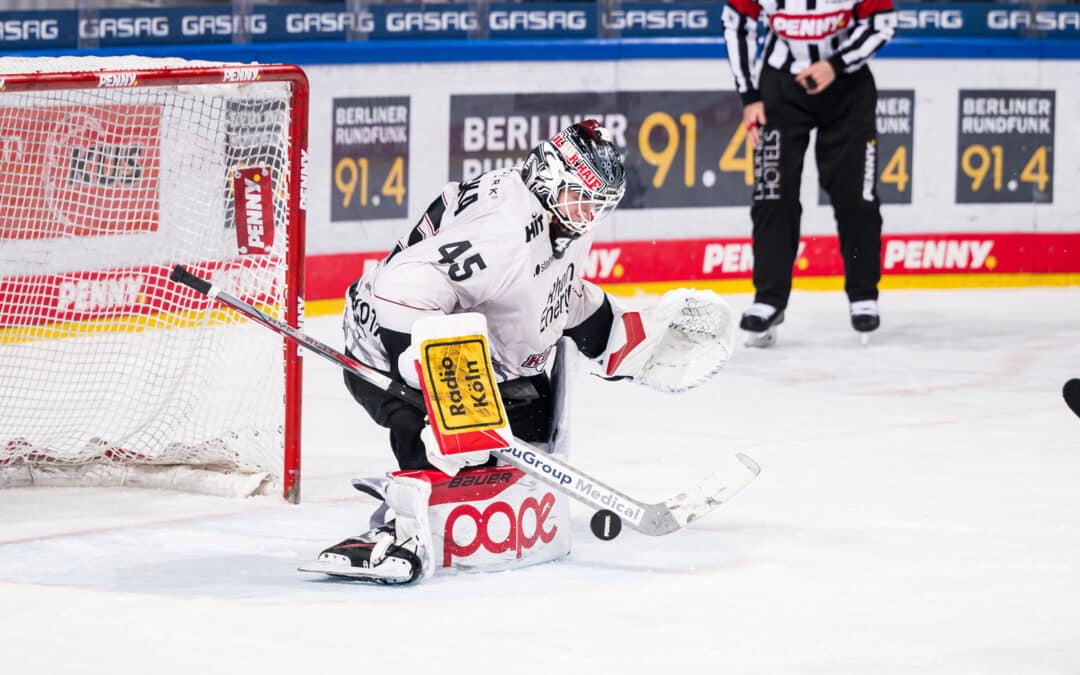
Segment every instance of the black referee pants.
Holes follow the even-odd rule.
[[[804,157],[812,128],[817,128],[815,152],[821,185],[833,205],[844,264],[846,293],[850,301],[877,299],[880,276],[881,226],[880,204],[876,192],[876,85],[867,66],[850,75],[840,75],[824,92],[809,96],[790,74],[764,66],[759,85],[768,123],[761,129],[762,141],[754,152],[755,183],[752,206],[755,301],[785,309],[791,291],[793,267],[798,249],[801,216],[800,185]]]

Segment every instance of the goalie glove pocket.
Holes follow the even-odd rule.
[[[730,307],[721,297],[709,291],[678,289],[664,295],[656,305],[644,310],[618,312],[613,322],[607,348],[597,360],[602,369],[601,376],[607,379],[629,379],[661,391],[678,392],[703,384],[731,358],[734,346],[734,324]]]

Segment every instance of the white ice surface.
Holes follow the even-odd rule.
[[[0,674],[149,673],[685,673],[849,675],[935,674],[1076,675],[1080,670],[1080,424],[1059,394],[1065,379],[1080,376],[1080,288],[1050,289],[888,292],[882,295],[883,325],[868,348],[857,345],[840,293],[795,293],[775,349],[739,352],[719,377],[694,392],[675,396],[582,376],[576,395],[573,461],[627,492],[656,501],[705,474],[717,453],[746,451],[764,467],[760,478],[729,504],[685,531],[654,540],[626,531],[612,543],[591,538],[584,508],[573,510],[575,549],[570,560],[519,571],[439,577],[403,589],[325,581],[293,571],[323,547],[362,530],[374,502],[349,487],[349,478],[392,468],[384,434],[347,395],[338,370],[314,356],[306,358],[303,505],[290,507],[273,498],[236,500],[137,490],[17,489],[0,492]],[[337,345],[338,318],[319,317],[306,324],[311,334]],[[730,297],[737,312],[750,303],[747,296]]]

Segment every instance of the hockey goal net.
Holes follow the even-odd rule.
[[[296,66],[223,64],[172,59],[63,57],[59,58],[0,58],[0,487],[32,485],[122,485],[163,487],[219,494],[281,493],[291,501],[298,501],[301,368],[295,345],[221,308],[167,278],[178,263],[295,327],[301,324],[307,107],[307,79]]]

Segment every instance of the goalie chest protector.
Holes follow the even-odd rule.
[[[345,313],[346,333],[350,350],[371,360],[376,367],[388,366],[375,330],[381,325],[408,334],[414,321],[435,311],[447,314],[474,311],[487,316],[492,357],[500,380],[540,374],[564,329],[581,322],[601,305],[604,293],[582,279],[592,238],[587,235],[572,242],[561,257],[555,257],[550,236],[550,216],[523,183],[517,169],[504,169],[483,174],[467,182],[448,184],[418,224],[383,262],[350,287]],[[375,310],[373,314],[364,311],[364,304]]]

